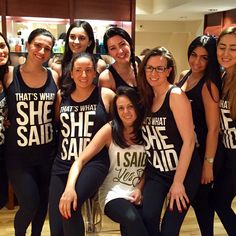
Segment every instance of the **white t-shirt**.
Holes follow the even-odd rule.
[[[100,205],[103,211],[106,204],[110,201],[117,198],[123,198],[129,200],[132,192],[133,192],[143,173],[146,161],[146,155],[145,150],[143,145],[132,145],[127,148],[122,148],[117,145],[112,141],[109,148],[110,168],[107,176],[105,180],[99,190],[99,199]]]

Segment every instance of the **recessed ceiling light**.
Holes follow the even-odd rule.
[[[208,9],[208,11],[213,12],[217,12],[219,10],[215,8],[210,8],[212,9]]]

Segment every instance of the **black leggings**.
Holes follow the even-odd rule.
[[[125,230],[125,236],[148,236],[148,233],[140,213],[138,209],[141,206],[136,206],[131,203],[127,200],[122,198],[118,198],[110,201],[105,205],[105,207],[104,211],[107,216],[114,221],[120,224],[121,228]],[[124,233],[121,234],[124,235]]]
[[[212,189],[213,183],[209,183],[211,184],[200,184],[200,185],[192,203],[193,204],[191,204],[194,210],[202,236],[213,236],[214,234],[214,209],[212,205]],[[216,179],[222,166],[222,154],[223,148],[221,142],[219,142],[217,150],[214,161],[213,169],[214,175],[214,179]],[[205,150],[200,151],[199,149],[199,153],[201,157],[202,166],[203,166],[204,158],[204,154]]]
[[[213,189],[213,201],[214,207],[223,225],[229,236],[236,236],[236,215],[231,207],[232,202],[234,198],[236,195],[236,169],[223,168],[221,174],[220,174],[215,182]]]
[[[0,209],[6,205],[8,196],[8,179],[6,169],[5,163],[1,158],[0,160]],[[3,155],[3,152],[0,152],[0,155]]]
[[[181,214],[176,207],[176,202],[174,205],[173,211],[169,211],[169,205],[167,205],[163,218],[161,225],[160,224],[161,214],[164,203],[170,188],[172,184],[173,178],[169,178],[161,176],[155,176],[155,179],[150,178],[146,177],[146,181],[144,186],[143,197],[143,211],[142,215],[150,236],[160,236],[158,235],[167,236],[178,236],[182,223],[187,212],[187,210],[183,210]],[[197,155],[194,155],[190,164],[189,169],[184,181],[185,191],[191,203],[197,191],[200,181],[201,170],[201,166],[200,161]]]
[[[51,168],[51,162],[49,163],[44,163],[40,165],[27,167],[21,165],[15,166],[8,165],[7,169],[9,177],[19,204],[19,209],[16,214],[14,219],[15,235],[18,236],[22,236],[26,234],[26,231],[30,223],[32,223],[32,236],[40,236],[45,219],[47,211],[48,203],[48,198],[50,178]]]
[[[213,236],[214,220],[214,209],[212,205],[210,203],[212,187],[212,183],[210,184],[202,184],[200,185],[198,190],[191,205],[192,205],[199,225],[201,233],[202,236]]]
[[[59,210],[59,203],[61,196],[64,191],[66,184],[68,175],[52,175],[51,179],[49,199],[49,216],[50,228],[51,236],[81,236],[85,235],[84,223],[83,218],[81,212],[81,208],[84,202],[95,194],[107,175],[108,169],[108,165],[101,166],[97,166],[96,163],[91,162],[84,167],[81,172],[78,178],[76,185],[76,190],[78,199],[76,211],[71,210],[71,218],[67,220],[68,219],[63,218]]]

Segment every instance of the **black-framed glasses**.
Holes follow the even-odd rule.
[[[155,69],[156,72],[161,73],[165,72],[165,71],[167,68],[163,66],[151,67],[153,66],[145,66],[145,71],[149,73],[152,73]]]

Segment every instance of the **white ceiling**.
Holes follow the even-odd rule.
[[[236,8],[236,0],[136,0],[136,20],[151,20],[174,21],[185,21],[202,20],[204,15],[212,13],[209,9],[217,9],[217,12],[224,11]]]

